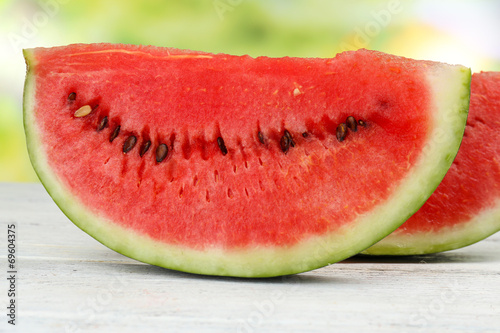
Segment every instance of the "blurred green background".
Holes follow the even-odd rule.
[[[459,63],[471,67],[473,71],[500,70],[500,2],[481,0],[410,1],[398,0],[349,1],[315,0],[185,0],[181,1],[153,0],[132,1],[112,0],[0,0],[0,62],[0,181],[21,182],[38,181],[27,156],[22,121],[22,94],[25,71],[22,49],[39,46],[51,46],[75,43],[108,42],[156,45],[224,53],[277,56],[332,57],[339,52],[363,47],[414,58]]]

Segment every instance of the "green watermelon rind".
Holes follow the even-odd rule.
[[[395,232],[361,253],[369,255],[385,255],[400,256],[429,254],[443,252],[462,248],[476,243],[500,231],[500,200],[497,200],[492,207],[486,208],[466,222],[458,223],[451,227],[444,228],[438,232],[433,231],[429,232],[421,232],[417,234],[404,234]]]
[[[444,177],[458,151],[465,127],[469,103],[471,70],[461,66],[437,65],[429,62],[427,78],[433,92],[433,103],[439,111],[434,114],[434,125],[421,158],[385,204],[358,218],[356,222],[333,233],[321,236],[314,236],[296,245],[283,248],[257,247],[226,250],[219,248],[199,250],[159,242],[121,227],[106,218],[94,214],[84,207],[50,168],[44,148],[40,145],[41,135],[34,118],[34,98],[36,90],[36,77],[34,70],[36,63],[31,50],[23,50],[28,67],[24,91],[24,123],[29,155],[33,166],[45,188],[59,207],[74,224],[106,246],[124,255],[143,262],[181,271],[211,275],[221,275],[245,277],[266,277],[292,274],[312,270],[345,259],[366,249],[395,230],[423,205]]]

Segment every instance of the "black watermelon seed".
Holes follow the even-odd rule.
[[[346,122],[347,126],[351,131],[356,132],[357,130],[357,124],[356,120],[353,116],[349,116],[348,118],[347,116]]]
[[[286,154],[288,152],[290,145],[290,140],[288,136],[287,135],[283,135],[280,140],[280,147],[282,151]]]
[[[109,142],[113,142],[114,139],[119,135],[120,129],[120,127],[122,126],[118,125],[111,134],[109,140]]]
[[[68,96],[68,100],[72,101],[76,99],[76,94],[75,92],[71,92]]]
[[[294,142],[292,137],[289,131],[285,129],[284,131],[284,135],[289,139],[289,144],[291,147],[295,147],[295,142]]]
[[[122,150],[125,154],[129,152],[129,151],[133,149],[137,142],[137,138],[134,136],[132,135],[128,137],[124,142]]]
[[[221,151],[224,156],[228,153],[228,151],[225,145],[224,141],[222,137],[218,137],[217,139],[217,143]]]
[[[168,149],[167,145],[162,143],[163,144],[158,145],[158,146],[156,149],[156,161],[159,163],[163,161],[166,157],[168,153]]]
[[[339,124],[336,130],[336,136],[338,141],[340,142],[344,141],[345,138],[347,134],[347,127],[345,123],[340,123],[342,124]]]
[[[303,132],[302,135],[305,139],[306,138],[308,137],[308,133],[307,132]]]
[[[258,137],[259,141],[261,144],[265,144],[265,141],[263,133],[259,131],[258,133]]]
[[[108,117],[106,116],[102,118],[99,122],[97,126],[97,131],[101,131],[102,130],[107,126],[108,122]]]
[[[362,120],[358,120],[358,124],[361,126],[365,127],[366,125],[366,123]]]
[[[147,140],[149,141],[144,142],[141,147],[139,153],[141,158],[147,151],[148,151],[151,145],[151,141]]]

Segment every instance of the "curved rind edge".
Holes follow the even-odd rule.
[[[470,219],[466,221],[462,221],[453,226],[437,231],[429,231],[406,234],[396,231],[361,253],[369,255],[393,255],[397,256],[430,254],[458,249],[474,244],[500,231],[500,198],[492,206],[484,208]]]
[[[436,114],[435,125],[430,138],[425,157],[419,161],[413,171],[402,183],[391,198],[368,214],[359,217],[355,224],[334,233],[312,237],[308,240],[296,245],[281,249],[261,247],[257,248],[226,251],[216,248],[201,251],[178,246],[161,243],[150,238],[120,227],[107,219],[92,213],[83,206],[79,202],[51,170],[40,142],[40,133],[33,118],[33,107],[36,85],[33,66],[28,66],[24,94],[24,121],[29,155],[34,168],[47,191],[59,207],[70,220],[81,229],[106,246],[124,255],[146,263],[186,272],[210,275],[219,275],[245,277],[266,277],[293,274],[315,269],[345,259],[362,251],[392,232],[421,207],[441,181],[458,151],[465,126],[468,108],[470,88],[470,69],[459,66],[437,66],[443,71],[448,71],[442,79],[447,82],[433,82],[433,74],[429,79],[434,91],[433,95],[444,94],[454,97],[444,102],[444,107],[437,101],[442,111]],[[28,65],[33,64],[30,50],[24,51]],[[440,123],[444,118],[447,125]]]
[[[438,232],[433,231],[408,234],[392,234],[361,253],[371,255],[398,256],[419,255],[436,253],[459,249],[476,243],[500,231],[500,200],[497,200],[493,208],[484,209],[470,220],[458,224],[452,227],[444,228]]]
[[[465,247],[476,243],[500,231],[500,199],[495,204],[493,208],[488,208],[483,210],[473,218],[467,221],[452,227],[444,228],[438,232],[423,232],[416,234],[406,235],[402,234],[394,235],[390,235],[377,244],[362,252],[363,254],[372,255],[386,255],[401,256],[429,254],[453,250]]]

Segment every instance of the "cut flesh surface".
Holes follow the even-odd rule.
[[[479,241],[500,230],[500,133],[498,129],[500,125],[500,72],[483,72],[472,75],[470,106],[469,114],[463,140],[459,151],[445,178],[422,208],[393,233],[364,252],[368,254],[387,255],[407,255],[432,253],[456,249]]]
[[[408,59],[366,50],[344,53],[330,59],[310,58],[274,58],[225,55],[147,46],[104,44],[78,44],[62,47],[24,50],[28,66],[24,97],[24,116],[28,147],[33,166],[50,195],[63,211],[76,225],[111,249],[141,261],[173,269],[203,274],[242,276],[274,276],[306,271],[341,260],[360,252],[392,232],[421,206],[440,182],[454,159],[463,134],[469,102],[470,70],[464,67]]]

